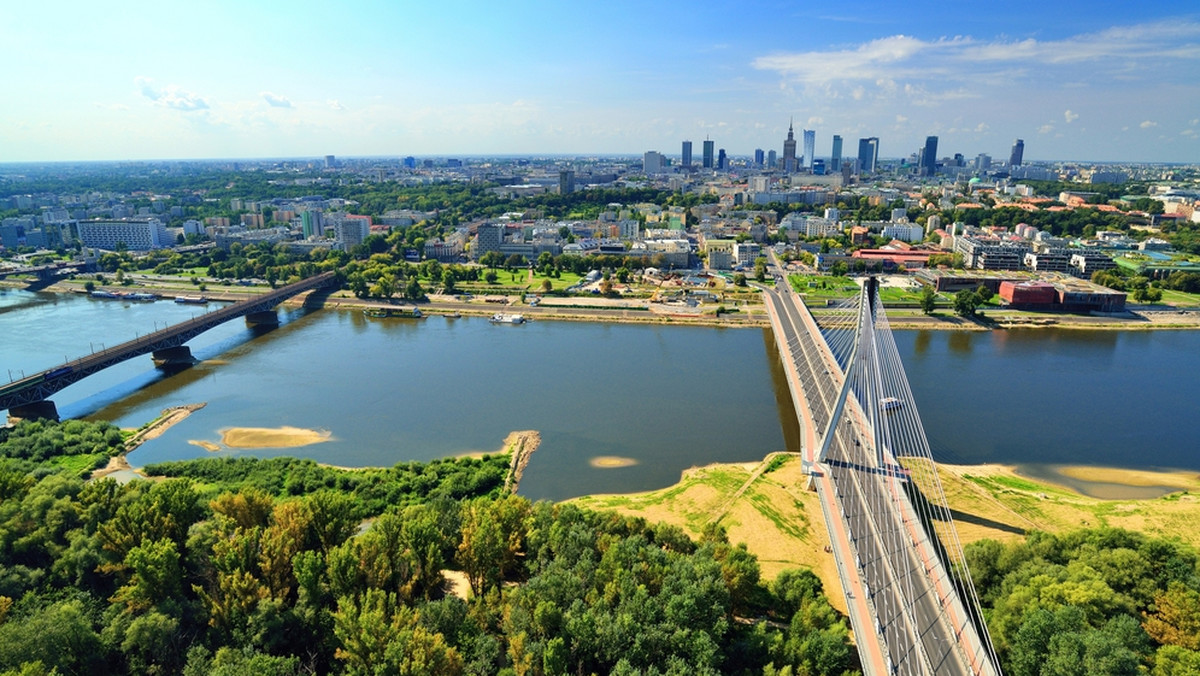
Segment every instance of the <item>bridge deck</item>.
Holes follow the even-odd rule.
[[[186,321],[59,365],[0,387],[0,411],[45,400],[55,393],[94,373],[137,356],[180,346],[196,336],[225,322],[274,307],[284,300],[304,292],[330,284],[336,276],[336,272],[327,272],[243,301],[226,306]]]
[[[904,470],[886,449],[877,453],[872,422],[856,397],[851,396],[835,430],[827,459],[819,464],[814,456],[843,380],[847,377],[803,303],[788,289],[765,290],[767,305],[804,435],[804,457],[812,469],[813,485],[819,495],[865,674],[999,674],[971,620],[939,553],[939,545],[931,540],[907,493],[913,489]]]

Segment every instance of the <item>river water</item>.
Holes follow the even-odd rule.
[[[282,325],[274,330],[249,329],[240,321],[226,323],[189,343],[199,365],[167,377],[153,368],[148,357],[135,358],[77,383],[54,397],[62,416],[107,419],[128,427],[140,426],[168,406],[207,401],[206,407],[129,455],[133,465],[206,455],[196,441],[220,444],[222,428],[291,426],[329,431],[331,441],[292,449],[221,450],[223,454],[299,455],[338,465],[382,465],[497,449],[509,431],[536,428],[544,438],[522,482],[522,493],[532,498],[562,499],[582,494],[646,490],[672,484],[687,467],[715,462],[754,461],[775,450],[796,449],[798,430],[769,330],[550,321],[499,327],[477,318],[370,319],[355,311],[281,311]],[[979,332],[904,331],[895,334],[936,458],[959,463],[1072,464],[1200,469],[1193,420],[1200,387],[1192,375],[1200,350],[1200,332],[1110,332],[1040,330]],[[169,302],[139,303],[0,290],[0,378],[34,372],[205,311]],[[606,455],[631,459],[633,466],[603,469],[591,463]]]

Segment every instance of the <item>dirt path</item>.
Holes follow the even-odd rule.
[[[511,452],[511,460],[510,469],[505,484],[505,491],[514,493],[518,490],[520,480],[533,452],[537,450],[541,442],[540,433],[535,430],[514,431],[505,439],[502,452]]]

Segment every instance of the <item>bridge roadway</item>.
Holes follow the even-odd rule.
[[[336,276],[336,272],[327,272],[212,311],[183,322],[59,365],[0,387],[0,410],[8,409],[12,416],[13,410],[46,402],[53,394],[98,371],[140,355],[155,353],[166,355],[181,347],[192,338],[223,323],[240,317],[270,310],[284,300],[304,292],[331,284]]]
[[[904,490],[905,477],[892,457],[885,457],[882,469],[876,462],[870,425],[856,399],[852,396],[838,425],[825,463],[816,466],[813,457],[820,445],[819,434],[832,410],[844,375],[804,305],[782,280],[778,287],[764,292],[804,435],[804,458],[809,464],[822,507],[865,674],[997,674],[947,572]]]

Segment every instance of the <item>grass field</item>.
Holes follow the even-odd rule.
[[[562,291],[582,280],[582,276],[568,272],[563,272],[560,277],[551,277],[534,272],[530,280],[529,270],[521,270],[510,273],[503,270],[496,270],[498,276],[496,284],[489,284],[485,281],[471,282],[457,282],[456,285],[459,289],[481,294],[496,293],[513,293],[528,292],[541,293],[543,280],[549,279],[552,285],[552,291]]]
[[[1195,294],[1178,291],[1163,289],[1163,295],[1162,302],[1176,307],[1200,307],[1200,294]]]
[[[1086,483],[1101,491],[1115,487],[1123,491],[1174,491],[1160,497],[1133,499],[1104,499],[1088,497],[1063,486],[1018,475],[1012,468],[996,465],[965,466],[939,465],[939,476],[952,511],[958,535],[964,544],[982,539],[1016,541],[1033,529],[1056,533],[1103,526],[1122,528],[1175,539],[1200,548],[1200,530],[1194,526],[1200,505],[1200,474],[1183,472],[1163,473],[1084,467],[1057,468],[1063,477]],[[634,494],[584,496],[573,501],[593,509],[608,510],[676,525],[697,537],[707,523],[716,522],[726,526],[731,542],[742,543],[759,559],[764,579],[770,579],[786,568],[809,567],[821,577],[836,607],[845,610],[832,556],[823,550],[828,541],[817,495],[804,489],[805,479],[796,456],[777,456],[761,463],[711,465],[686,471],[677,484],[660,490]],[[756,469],[765,471],[747,486]]]

